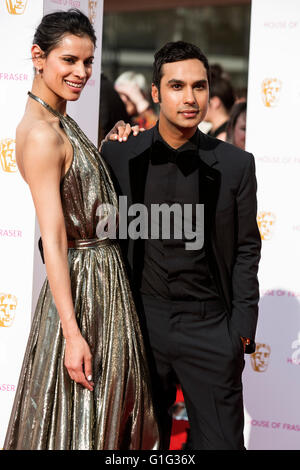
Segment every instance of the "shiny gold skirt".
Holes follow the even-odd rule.
[[[45,450],[124,450],[157,449],[159,445],[158,431],[153,409],[148,369],[138,320],[118,244],[109,242],[93,247],[82,247],[68,250],[73,300],[78,323],[82,334],[89,344],[93,358],[93,370],[94,392],[89,391],[71,380],[64,365],[65,342],[62,332],[59,318],[47,280],[42,288],[35,313],[27,346],[5,442],[4,449]]]

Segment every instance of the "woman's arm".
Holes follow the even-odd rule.
[[[65,145],[61,136],[47,123],[41,123],[32,129],[26,139],[22,157],[25,179],[29,185],[35,206],[43,243],[45,262],[49,284],[60,319],[63,333],[66,340],[65,365],[71,378],[90,390],[93,390],[92,384],[86,378],[92,375],[91,355],[89,347],[82,336],[76,321],[72,297],[67,254],[68,250],[67,238],[60,194],[60,182],[66,154]]]

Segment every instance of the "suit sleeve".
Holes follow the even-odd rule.
[[[261,239],[257,224],[257,201],[256,194],[257,186],[255,172],[255,163],[253,155],[250,154],[249,160],[241,181],[236,198],[237,221],[236,238],[236,254],[232,277],[232,325],[241,334],[239,335],[251,339],[251,344],[246,347],[246,353],[252,353],[255,349],[255,343],[254,341],[258,315],[259,288],[257,274],[261,248]]]

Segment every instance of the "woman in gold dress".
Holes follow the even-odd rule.
[[[77,9],[45,15],[36,31],[32,48],[32,57],[36,73],[23,117],[17,129],[16,146],[17,163],[21,174],[29,186],[35,206],[42,236],[47,278],[40,294],[33,321],[5,441],[4,449],[22,449],[89,450],[112,449],[122,450],[155,449],[159,447],[158,431],[153,409],[148,368],[139,324],[118,244],[113,239],[97,237],[98,209],[101,205],[109,205],[117,210],[117,198],[108,170],[98,151],[66,112],[66,102],[77,100],[91,73],[96,40],[94,31],[87,17]]]

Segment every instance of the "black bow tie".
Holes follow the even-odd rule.
[[[151,157],[151,163],[154,165],[164,164],[170,162],[176,164],[181,171],[185,176],[189,175],[199,167],[199,157],[196,150],[189,150],[191,149],[180,151],[174,150],[166,146],[163,142],[159,141],[155,141],[152,146]]]

